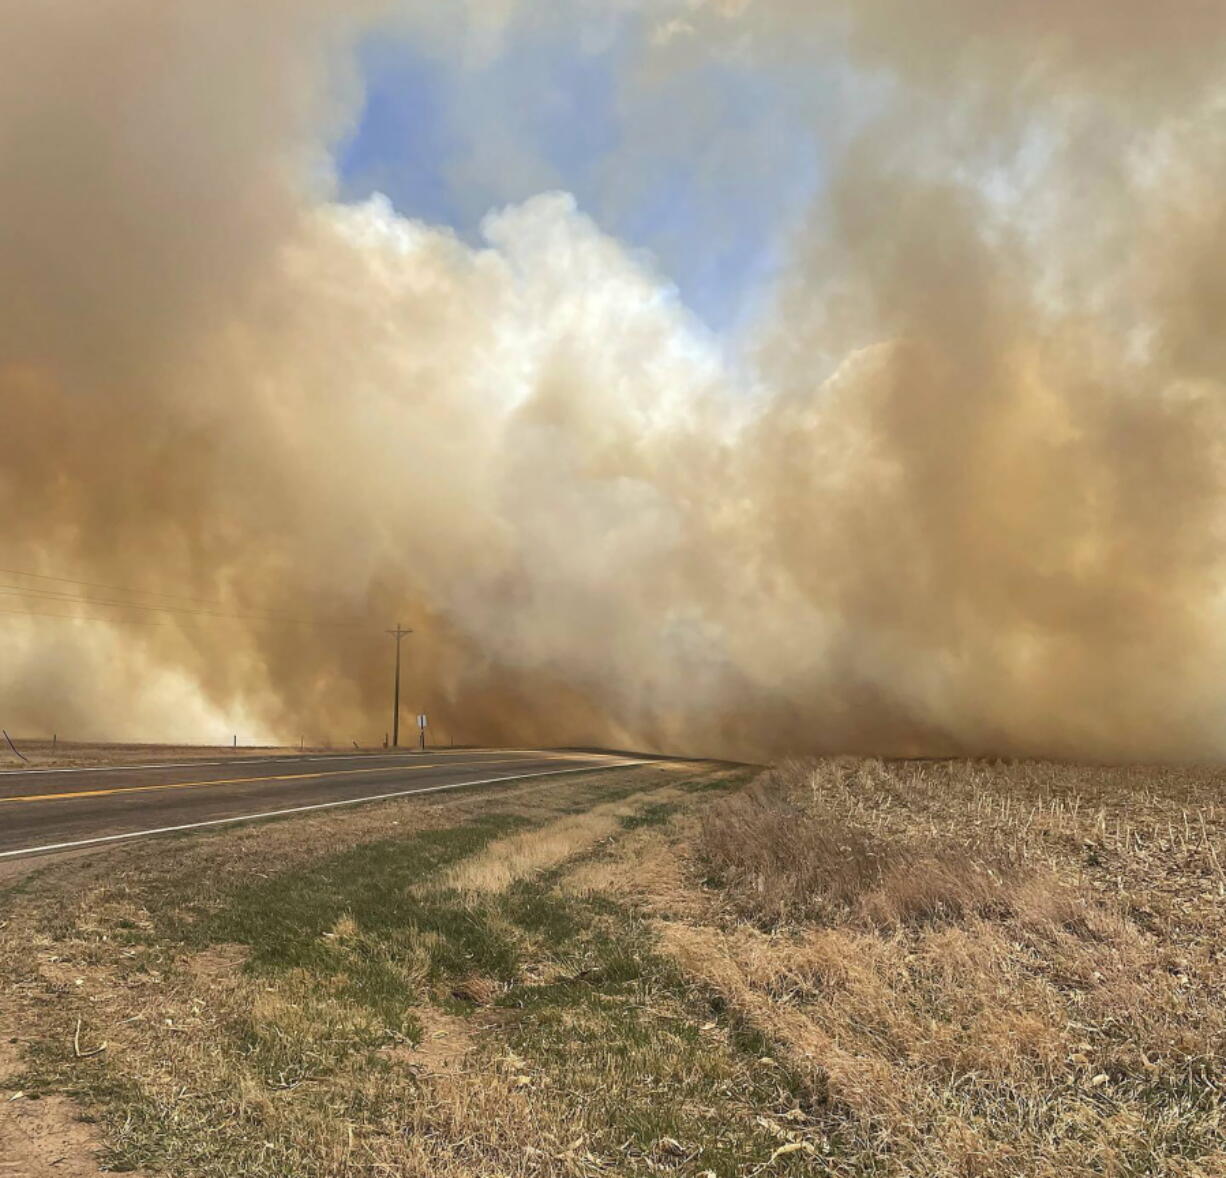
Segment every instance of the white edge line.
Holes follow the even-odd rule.
[[[632,767],[654,763],[650,761],[630,761],[575,769],[569,768],[456,783],[298,807],[269,812],[224,818],[189,824],[122,833],[114,835],[0,852],[0,859],[85,847],[157,835],[253,821],[313,811],[394,799],[408,796],[538,777],[574,774]]]

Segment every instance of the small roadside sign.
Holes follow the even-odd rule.
[[[417,722],[419,729],[423,730],[428,727],[428,719],[426,714],[418,714],[417,718]]]

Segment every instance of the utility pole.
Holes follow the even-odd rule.
[[[395,683],[394,698],[392,748],[398,747],[400,707],[401,646],[403,638],[411,634],[412,630],[403,628],[399,623],[396,629],[386,632],[396,639]]]

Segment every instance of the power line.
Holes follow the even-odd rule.
[[[295,624],[359,628],[369,623],[335,620],[294,618],[274,610],[259,610],[258,614],[214,611],[196,611],[178,606],[160,606],[154,603],[101,600],[80,595],[63,593],[50,589],[7,584],[0,589],[16,590],[29,595],[48,596],[90,604],[122,606],[150,610],[157,609],[169,612],[197,613],[201,615],[257,620],[265,617],[284,620]],[[14,576],[104,590],[111,592],[148,597],[157,597],[197,604],[226,606],[226,602],[152,590],[145,590],[19,570],[0,569],[0,575]]]
[[[103,617],[91,615],[52,613],[40,611],[10,610],[0,608],[0,615],[20,617],[31,617],[69,621],[86,621],[99,622],[111,625],[132,625],[152,628],[177,629],[170,623],[127,618]],[[272,619],[260,619],[263,625],[274,626],[286,624]],[[376,633],[372,630],[365,636],[374,637]],[[227,615],[217,615],[224,618]]]
[[[170,628],[167,623],[131,619],[109,618],[86,615],[74,615],[33,611],[0,610],[0,614],[11,616],[19,616],[45,618],[51,618],[72,621],[88,621],[101,622],[112,625],[134,625],[155,628]]]
[[[0,575],[13,576],[73,585],[122,593],[158,597],[207,605],[222,605],[227,604],[217,599],[208,599],[161,591],[141,589],[26,571],[0,568]]]
[[[292,618],[285,616],[229,613],[218,611],[198,610],[180,607],[134,602],[109,600],[8,585],[0,585],[0,596],[35,597],[65,602],[196,616],[255,621],[269,623],[328,627],[357,628],[361,623]]]
[[[13,585],[0,585],[0,596],[31,597],[64,602],[194,616],[253,621],[269,624],[301,625],[328,628],[363,628],[364,623],[295,618],[274,614],[244,614],[192,609],[185,607],[110,600]]]

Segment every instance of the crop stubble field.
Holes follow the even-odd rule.
[[[0,905],[0,1162],[16,1157],[22,1174],[97,1174],[98,1167],[182,1176],[569,1175],[1213,1175],[1226,1173],[1221,1068],[1226,1038],[1222,771],[1211,769],[835,759],[784,765],[769,771],[674,762],[508,787],[497,794],[410,801],[142,845],[36,868],[8,880]]]

